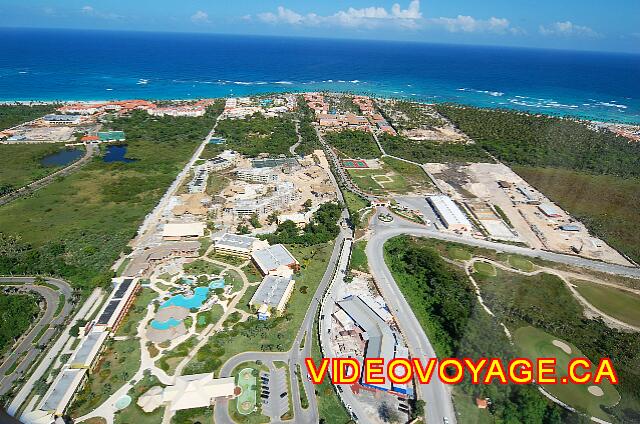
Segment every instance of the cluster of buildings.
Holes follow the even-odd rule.
[[[275,117],[285,113],[293,111],[297,108],[297,101],[295,95],[291,94],[287,94],[270,98],[258,100],[250,97],[228,98],[225,102],[224,110],[222,114],[222,118],[231,119],[242,119],[253,114],[260,113],[268,117]]]
[[[85,115],[93,115],[105,112],[111,113],[115,112],[123,114],[135,110],[143,110],[154,116],[179,116],[196,117],[204,115],[207,107],[214,103],[214,99],[205,99],[194,102],[181,102],[166,106],[159,106],[151,102],[144,100],[133,100],[93,103],[79,103],[64,105],[57,110],[64,116]]]
[[[250,258],[263,277],[262,282],[250,300],[249,305],[256,310],[258,319],[265,320],[274,314],[279,315],[283,313],[293,291],[295,283],[293,274],[300,269],[300,264],[283,244],[270,245],[265,241],[249,236],[225,233],[214,238],[214,249],[216,253],[239,256],[245,258]]]
[[[333,341],[340,355],[358,358],[363,363],[366,358],[383,358],[386,364],[396,358],[405,358],[409,357],[407,348],[393,325],[393,318],[384,301],[380,296],[375,297],[367,293],[349,295],[343,299],[336,302],[337,306],[332,313],[333,327]],[[352,389],[357,392],[361,389],[373,391],[383,391],[403,397],[412,397],[413,390],[411,384],[394,384],[385,374],[385,382],[372,384],[366,383],[361,379]]]
[[[118,278],[113,280],[113,289],[109,297],[95,319],[85,325],[80,342],[67,362],[63,365],[34,410],[21,417],[27,422],[47,424],[53,423],[56,418],[64,415],[76,392],[81,388],[87,377],[94,369],[98,361],[99,355],[105,347],[105,342],[117,329],[133,304],[140,286],[138,280],[134,278]]]
[[[303,96],[307,103],[308,107],[314,111],[319,126],[326,129],[353,129],[365,131],[373,131],[374,129],[392,135],[396,135],[396,131],[392,127],[379,112],[377,112],[372,100],[368,97],[364,96],[353,96],[353,103],[358,107],[363,115],[359,115],[349,112],[343,114],[339,113],[330,113],[329,105],[322,94],[318,93],[307,93]]]

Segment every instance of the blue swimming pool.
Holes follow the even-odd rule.
[[[180,324],[181,321],[178,320],[172,317],[165,321],[164,322],[155,320],[155,319],[151,321],[151,327],[158,330],[166,330],[170,328],[175,327]]]
[[[207,287],[198,287],[194,289],[194,294],[191,296],[185,296],[181,294],[172,297],[163,303],[159,308],[164,308],[170,306],[178,306],[183,307],[188,309],[200,307],[204,302],[208,296],[209,288]]]
[[[212,289],[224,288],[225,286],[225,282],[224,278],[220,278],[216,280],[212,280],[209,285],[209,288]]]

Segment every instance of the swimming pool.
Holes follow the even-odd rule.
[[[166,321],[159,321],[155,320],[155,319],[151,321],[151,327],[158,330],[166,330],[170,328],[174,327],[180,324],[182,322],[178,320],[172,317],[173,318],[170,318]]]
[[[188,297],[181,294],[179,295],[173,296],[162,304],[159,308],[164,308],[170,306],[178,306],[183,307],[188,309],[195,308],[199,308],[203,304],[206,299],[208,295],[209,289],[208,287],[196,287],[193,295]]]
[[[224,278],[220,278],[216,280],[212,280],[209,285],[209,288],[212,289],[217,289],[221,288],[224,289],[225,285],[225,280]]]

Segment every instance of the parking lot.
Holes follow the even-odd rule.
[[[261,398],[263,414],[270,417],[272,421],[279,421],[281,416],[285,414],[288,410],[288,397],[286,376],[286,372],[284,368],[277,368],[269,363],[270,369],[269,373],[262,371],[259,377],[261,379],[262,387]]]

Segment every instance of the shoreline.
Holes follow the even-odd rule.
[[[599,124],[628,125],[626,126],[640,126],[640,116],[635,120],[609,120],[586,115],[557,112],[541,111],[536,111],[524,108],[517,108],[505,106],[500,107],[478,106],[466,103],[446,101],[424,101],[398,96],[382,96],[371,94],[357,94],[367,96],[373,99],[398,100],[427,105],[444,104],[450,104],[464,108],[471,108],[518,113],[518,114],[547,116],[553,118],[570,120],[584,123]],[[144,100],[152,102],[162,101],[163,102],[190,102],[205,99],[224,99],[236,97],[255,97],[266,96],[274,94],[302,94],[306,92],[323,92],[347,95],[353,95],[357,93],[345,91],[292,91],[272,92],[265,92],[233,96],[232,95],[213,97],[199,97],[177,98],[170,99],[149,97],[143,98],[121,98],[81,100],[75,100],[71,99],[63,100],[0,100],[0,106],[25,105],[29,106],[42,105],[98,104],[103,103],[137,100]]]

